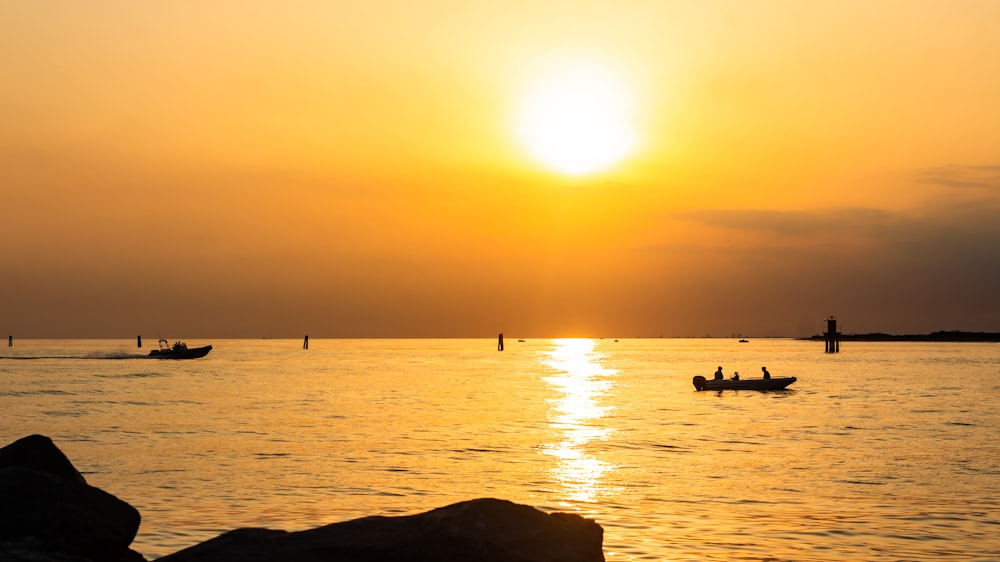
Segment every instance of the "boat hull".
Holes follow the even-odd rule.
[[[192,359],[204,357],[212,350],[212,345],[202,347],[177,350],[172,349],[154,350],[150,352],[149,357],[157,359]]]
[[[692,381],[697,391],[728,390],[755,390],[759,391],[782,390],[797,380],[796,377],[781,377],[766,379],[716,380],[710,380],[700,376],[695,376]]]

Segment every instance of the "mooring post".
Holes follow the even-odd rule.
[[[12,335],[9,335],[8,340],[8,346],[11,347],[12,347],[13,337]]]
[[[141,349],[142,345],[141,335],[137,335],[137,347]]]
[[[304,349],[308,350],[309,346],[309,336],[307,335],[304,336],[303,349]]]
[[[503,338],[503,334],[504,333],[500,332],[498,338],[498,351],[503,351],[504,349]]]
[[[837,322],[834,316],[830,316],[827,320],[827,330],[825,334],[825,353],[839,353],[839,336],[840,334],[837,330]]]

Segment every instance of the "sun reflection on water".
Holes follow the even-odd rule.
[[[541,362],[553,370],[551,374],[543,379],[554,390],[554,397],[549,400],[549,426],[561,438],[543,447],[543,452],[558,459],[552,477],[564,487],[567,501],[593,502],[598,500],[604,491],[602,477],[615,466],[595,455],[594,445],[607,440],[612,430],[599,422],[613,409],[603,399],[613,387],[613,376],[618,372],[604,367],[598,362],[603,356],[595,351],[595,341],[588,339],[554,339],[555,349],[544,356]]]

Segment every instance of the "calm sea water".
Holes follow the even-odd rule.
[[[20,340],[0,349],[0,445],[35,432],[51,436],[90,482],[133,504],[144,516],[134,548],[151,560],[244,525],[296,530],[364,516],[412,514],[467,499],[490,496],[593,518],[604,527],[607,560],[1000,560],[1000,344],[844,343],[840,354],[824,354],[822,343],[785,340],[660,339],[507,341],[507,350],[497,353],[495,340],[312,340],[305,351],[300,340],[189,341],[216,347],[207,358],[189,361],[145,360],[133,342],[105,340]],[[710,376],[717,366],[755,378],[765,364],[774,376],[797,376],[798,381],[786,392],[694,392],[692,375]]]

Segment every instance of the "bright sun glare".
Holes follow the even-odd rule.
[[[623,81],[610,70],[596,65],[588,66],[579,65],[574,67],[564,67],[549,74],[523,94],[517,117],[517,139],[533,157],[549,169],[569,176],[580,176],[605,170],[620,162],[633,152],[637,143],[637,136],[632,123],[632,99]]]

